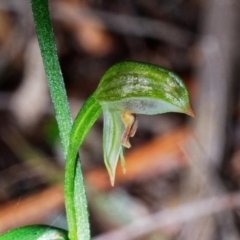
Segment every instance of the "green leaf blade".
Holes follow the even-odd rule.
[[[48,226],[40,225],[34,225],[32,226],[28,226],[22,227],[7,231],[7,232],[1,235],[0,236],[0,240],[69,240],[68,236],[68,232],[62,229],[57,228]]]

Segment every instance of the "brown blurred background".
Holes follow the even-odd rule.
[[[239,82],[240,72],[239,64],[240,60],[240,2],[236,0],[140,0],[90,1],[68,0],[50,0],[50,8],[60,61],[73,118],[84,101],[95,89],[103,73],[115,62],[129,59],[157,64],[171,69],[179,74],[188,85],[196,118],[192,119],[182,114],[169,113],[156,116],[139,116],[139,128],[135,137],[131,140],[132,148],[126,151],[127,171],[125,176],[118,168],[115,187],[110,187],[109,179],[103,163],[102,146],[102,117],[97,121],[80,150],[80,156],[84,171],[89,205],[93,240],[240,240],[240,94]],[[32,224],[46,224],[66,228],[63,193],[64,160],[36,36],[31,11],[30,0],[0,0],[0,233],[15,227]]]

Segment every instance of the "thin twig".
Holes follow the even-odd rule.
[[[133,222],[128,225],[116,230],[109,233],[98,236],[92,240],[131,240],[149,233],[160,228],[163,228],[172,225],[180,224],[191,221],[195,219],[225,211],[228,211],[235,208],[240,206],[240,192],[231,194],[213,197],[208,199],[182,205],[173,209],[167,209],[148,216],[142,218]]]
[[[128,34],[133,35],[141,37],[148,37],[164,41],[175,45],[181,47],[188,47],[194,36],[194,34],[186,29],[182,29],[172,24],[162,21],[149,19],[147,18],[131,16],[103,11],[84,8],[78,8],[74,7],[69,4],[57,3],[52,9],[53,17],[67,21],[71,21],[78,22],[76,21],[84,22],[92,16],[99,17],[105,24],[105,28],[117,33]],[[97,28],[100,27],[98,24]]]

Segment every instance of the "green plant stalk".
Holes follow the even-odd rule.
[[[82,107],[74,122],[70,136],[71,140],[67,157],[67,163],[65,173],[65,203],[67,207],[67,218],[71,229],[69,229],[69,238],[72,240],[78,239],[85,240],[90,239],[90,235],[88,223],[84,220],[88,217],[87,202],[80,197],[85,194],[83,183],[83,176],[79,175],[80,181],[74,181],[75,172],[76,165],[80,161],[76,161],[76,156],[79,148],[88,133],[90,129],[101,113],[102,109],[99,103],[95,99],[92,94],[87,100]],[[77,175],[80,173],[76,173],[76,177]],[[75,182],[75,185],[72,183]],[[78,190],[77,192],[76,187]]]
[[[72,125],[72,121],[71,117],[66,93],[63,79],[58,59],[56,46],[53,32],[50,17],[49,9],[47,0],[31,0],[36,31],[39,43],[49,87],[59,129],[59,131],[65,157],[67,156],[67,154],[69,143],[69,138]],[[85,240],[90,239],[89,221],[87,211],[87,202],[83,180],[80,163],[80,161],[76,161],[74,165],[70,162],[66,161],[66,173],[65,180],[66,178],[65,197],[66,202],[65,204],[68,218],[68,225],[69,231],[74,238],[69,237],[72,240],[78,239],[79,240]],[[79,213],[80,209],[75,209],[82,206],[85,212],[80,214],[80,216],[76,216],[75,211]],[[77,233],[82,231],[85,231],[85,238],[80,238]],[[66,179],[72,174],[70,180]],[[76,219],[82,226],[76,223]]]
[[[71,129],[72,123],[66,92],[64,83],[58,59],[56,46],[52,27],[51,23],[49,10],[48,5],[48,0],[31,0],[36,32],[43,60],[44,66],[48,81],[49,88],[52,100],[59,129],[60,136],[62,143],[65,157],[67,153],[69,142],[69,137]]]

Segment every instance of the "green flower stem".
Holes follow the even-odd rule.
[[[35,23],[35,27],[42,56],[46,74],[47,76],[49,88],[57,120],[65,157],[66,157],[69,143],[69,137],[71,129],[72,123],[66,92],[64,83],[58,59],[56,46],[53,32],[51,23],[49,10],[48,5],[48,0],[31,0],[32,5],[32,9]]]
[[[51,23],[49,9],[47,0],[31,0],[36,31],[39,43],[44,65],[48,81],[48,83],[57,120],[65,157],[67,156],[70,134],[72,123],[68,102],[63,79],[57,55],[57,52]],[[86,240],[90,239],[89,220],[87,210],[87,204],[83,180],[80,163],[77,159],[77,149],[73,158],[75,161],[71,162],[66,161],[65,198],[68,221],[69,235],[71,240]],[[81,126],[83,126],[82,136],[85,136],[89,128],[86,123]],[[91,123],[91,120],[85,118],[86,122]],[[100,112],[98,107],[97,113]],[[87,114],[86,108],[84,108]]]
[[[81,109],[76,118],[73,125],[70,137],[71,140],[67,157],[65,173],[65,200],[68,222],[69,226],[71,226],[71,229],[69,229],[69,238],[72,240],[85,240],[90,239],[89,224],[86,220],[88,217],[87,203],[86,194],[85,194],[83,177],[79,167],[79,162],[76,157],[80,146],[88,133],[90,129],[101,113],[102,110],[100,105],[95,99],[92,94],[84,104]],[[78,178],[78,181],[75,179]]]

